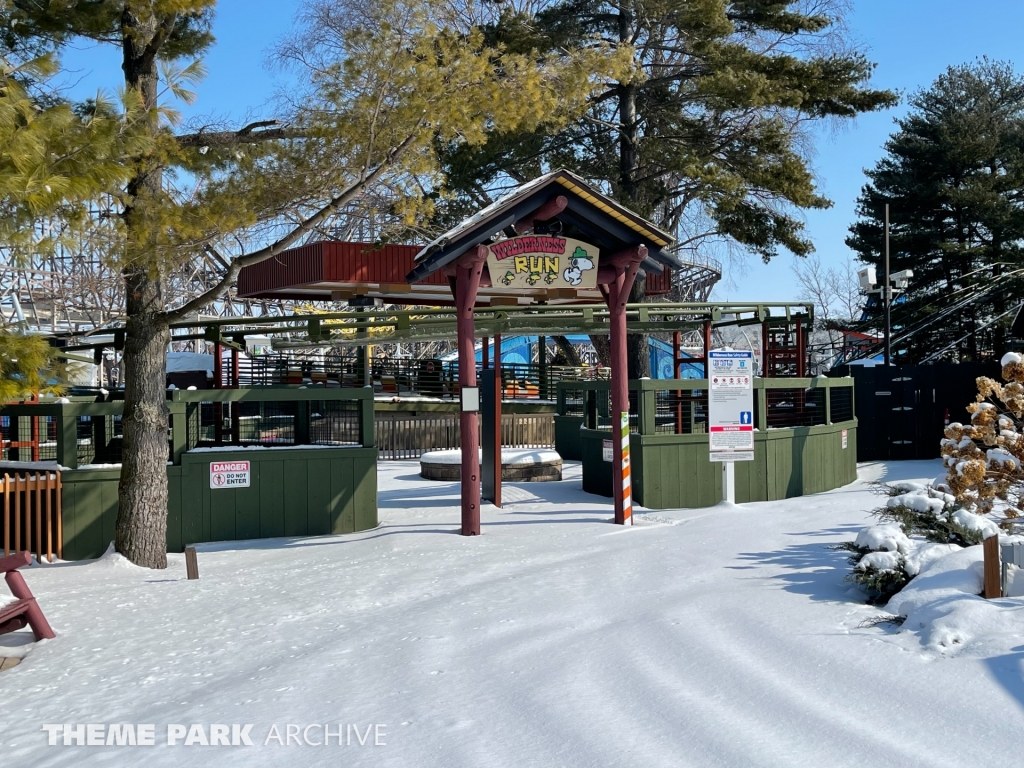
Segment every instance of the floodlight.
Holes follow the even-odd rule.
[[[868,291],[872,290],[877,282],[876,273],[876,269],[873,265],[864,268],[858,271],[858,276],[861,289],[865,291]]]
[[[907,269],[892,274],[891,277],[898,289],[905,289],[909,284],[909,280],[913,275],[913,270]]]

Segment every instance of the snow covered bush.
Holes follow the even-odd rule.
[[[1001,513],[1007,528],[1012,527],[1011,520],[1022,516],[1021,501],[1024,488],[1024,442],[1021,432],[1024,425],[1024,356],[1010,352],[1001,359],[1003,384],[987,377],[977,378],[979,394],[967,409],[971,416],[970,424],[951,423],[946,429],[941,451],[947,471],[947,484],[951,493],[962,507],[970,512],[986,514],[996,510]]]
[[[904,483],[882,486],[889,497],[885,505],[874,512],[881,522],[860,532],[856,541],[842,545],[855,569],[849,578],[863,587],[872,601],[882,602],[893,596],[930,563],[950,551],[977,545],[986,537],[1000,533],[1000,526],[1011,531],[1015,519],[1024,517],[1021,507],[1024,487],[1024,356],[1009,352],[1001,359],[1003,384],[987,377],[977,378],[978,398],[966,408],[971,415],[970,424],[953,423],[947,426],[940,448],[947,476],[930,485]]]
[[[885,504],[873,512],[880,522],[861,530],[855,541],[844,544],[840,548],[850,552],[849,560],[854,570],[847,578],[863,587],[871,602],[886,602],[933,561],[954,550],[978,544],[987,536],[999,530],[992,521],[960,507],[946,485],[940,482],[929,485],[905,482],[879,486],[888,497]]]

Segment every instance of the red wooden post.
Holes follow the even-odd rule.
[[[495,442],[494,451],[494,496],[493,503],[495,507],[501,508],[502,470],[502,401],[503,391],[501,361],[501,334],[494,334],[494,417],[495,421],[494,428],[494,438]]]
[[[802,320],[797,318],[795,324],[796,328],[797,366],[797,370],[796,374],[798,378],[802,378],[806,376],[806,342]]]
[[[624,461],[623,446],[628,446],[629,436],[628,412],[629,408],[626,320],[626,306],[631,289],[640,265],[647,253],[645,245],[616,254],[607,260],[615,269],[615,278],[609,283],[607,297],[610,319],[612,427],[613,457],[613,492],[615,519],[616,525],[631,522],[632,515],[630,463],[627,457]]]
[[[222,352],[220,343],[214,343],[214,377],[213,388],[218,389],[223,388]],[[223,407],[221,402],[215,402],[213,407],[215,424],[214,427],[214,440],[217,445],[223,444]]]
[[[475,331],[473,311],[486,258],[487,247],[479,246],[460,258],[455,270],[455,295],[456,300],[460,391],[477,386],[475,355]],[[480,535],[479,413],[462,411],[460,415],[461,462],[461,483],[462,535]]]
[[[231,439],[233,443],[240,443],[240,410],[238,401],[234,401],[230,403],[231,421]],[[231,365],[231,388],[238,389],[240,380],[240,355],[238,349],[232,348]]]
[[[221,388],[223,385],[223,377],[221,347],[220,343],[214,343],[213,346],[214,351],[213,372],[214,370],[213,376],[214,380],[213,385],[214,388]]]
[[[5,557],[10,553],[10,522],[13,512],[11,501],[11,481],[9,475],[5,473],[0,480],[0,489],[3,493],[3,512],[4,516],[3,523],[4,553]]]

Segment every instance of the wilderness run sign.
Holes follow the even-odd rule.
[[[592,289],[596,287],[599,252],[597,247],[578,240],[556,236],[526,235],[509,238],[493,243],[488,247],[487,260],[488,270],[492,278],[509,288],[530,288],[542,283],[549,288],[579,288]]]

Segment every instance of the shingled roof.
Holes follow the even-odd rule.
[[[454,261],[470,249],[480,244],[490,244],[506,237],[515,223],[527,217],[556,196],[566,196],[568,205],[553,218],[561,224],[561,234],[592,243],[600,248],[602,253],[611,254],[639,245],[647,246],[648,256],[641,266],[646,272],[661,273],[665,268],[678,269],[682,266],[668,250],[675,241],[674,237],[602,193],[573,173],[563,169],[546,174],[520,186],[442,235],[422,249],[415,258],[415,266],[405,279],[412,284],[422,281]]]

